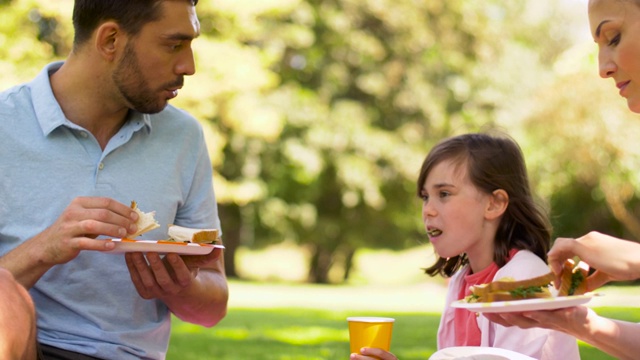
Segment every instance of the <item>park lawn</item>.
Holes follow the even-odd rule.
[[[303,360],[348,359],[349,350],[346,317],[353,315],[353,311],[333,311],[306,309],[261,309],[257,308],[249,309],[235,308],[230,310],[225,319],[215,327],[209,329],[186,323],[174,318],[172,334],[167,359],[172,360],[191,360],[212,359]],[[367,315],[392,317],[396,319],[391,348],[400,360],[426,360],[436,349],[436,336],[440,315],[436,313],[374,312],[367,311]],[[618,307],[604,307],[594,309],[599,313],[605,316],[629,321],[640,322],[640,308]],[[581,359],[597,360],[614,359],[598,350],[580,342]]]

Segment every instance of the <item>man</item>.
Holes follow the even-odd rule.
[[[38,313],[38,345],[45,358],[160,359],[165,357],[170,333],[170,313],[183,320],[207,326],[217,324],[226,315],[228,292],[221,251],[217,249],[207,255],[191,256],[128,253],[124,256],[110,253],[115,244],[103,239],[124,237],[135,232],[137,216],[128,205],[134,199],[143,211],[155,211],[160,228],[144,234],[145,239],[166,239],[168,223],[197,228],[220,228],[212,182],[212,170],[201,127],[191,116],[167,104],[182,86],[184,77],[195,73],[191,43],[199,34],[199,24],[195,10],[197,0],[76,0],[73,15],[75,33],[73,50],[64,63],[50,64],[31,82],[0,93],[0,132],[4,135],[0,145],[0,266],[10,271],[18,282],[30,291]]]

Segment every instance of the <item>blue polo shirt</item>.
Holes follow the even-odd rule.
[[[90,132],[66,119],[51,90],[49,75],[60,67],[62,63],[55,63],[47,66],[32,82],[17,86],[0,93],[0,222],[0,256],[49,227],[76,196],[105,196],[127,204],[134,199],[143,211],[156,211],[156,218],[162,227],[144,235],[148,239],[165,239],[168,224],[205,228],[220,228],[212,182],[212,169],[200,124],[185,112],[169,106],[157,114],[132,113],[130,118],[103,150]],[[38,340],[45,344],[106,359],[160,359],[165,357],[170,334],[170,312],[161,301],[143,299],[136,293],[122,255],[83,251],[78,257],[66,264],[56,265],[42,277],[30,291],[38,311]]]

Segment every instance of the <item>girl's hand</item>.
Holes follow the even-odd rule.
[[[393,354],[387,351],[377,348],[361,348],[359,354],[354,353],[350,355],[350,360],[397,360],[397,357]]]

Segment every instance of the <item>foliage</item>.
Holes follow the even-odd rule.
[[[529,77],[550,77],[552,64],[572,38],[547,31],[559,16],[527,18],[525,22],[507,22],[513,15],[529,13],[532,7],[540,13],[540,7],[519,3],[452,1],[445,2],[409,1],[346,1],[306,1],[280,12],[268,8],[245,10],[255,16],[220,14],[225,24],[242,22],[242,26],[230,26],[220,33],[267,53],[268,66],[281,80],[274,89],[264,89],[263,101],[235,102],[247,96],[241,93],[221,107],[230,108],[220,119],[231,139],[224,150],[226,162],[220,168],[220,175],[233,183],[253,182],[265,197],[256,196],[248,211],[237,211],[234,204],[222,204],[222,210],[236,215],[236,221],[226,220],[241,227],[249,227],[251,246],[258,246],[282,239],[295,240],[312,251],[310,281],[329,282],[328,273],[335,263],[341,261],[347,278],[355,250],[363,246],[403,247],[420,242],[419,203],[415,198],[414,182],[422,159],[430,146],[443,137],[457,133],[495,127],[494,117],[523,79],[513,80],[512,73],[524,70],[515,66],[517,60],[532,66]],[[247,121],[267,118],[259,114],[267,108],[273,120],[284,119],[277,136],[247,132]],[[550,46],[544,57],[536,54],[541,35]],[[513,68],[511,73],[494,65],[502,61]],[[518,95],[539,85],[539,80],[528,87],[520,86]],[[227,233],[225,240],[233,243],[235,239]],[[232,109],[243,105],[242,111]]]

